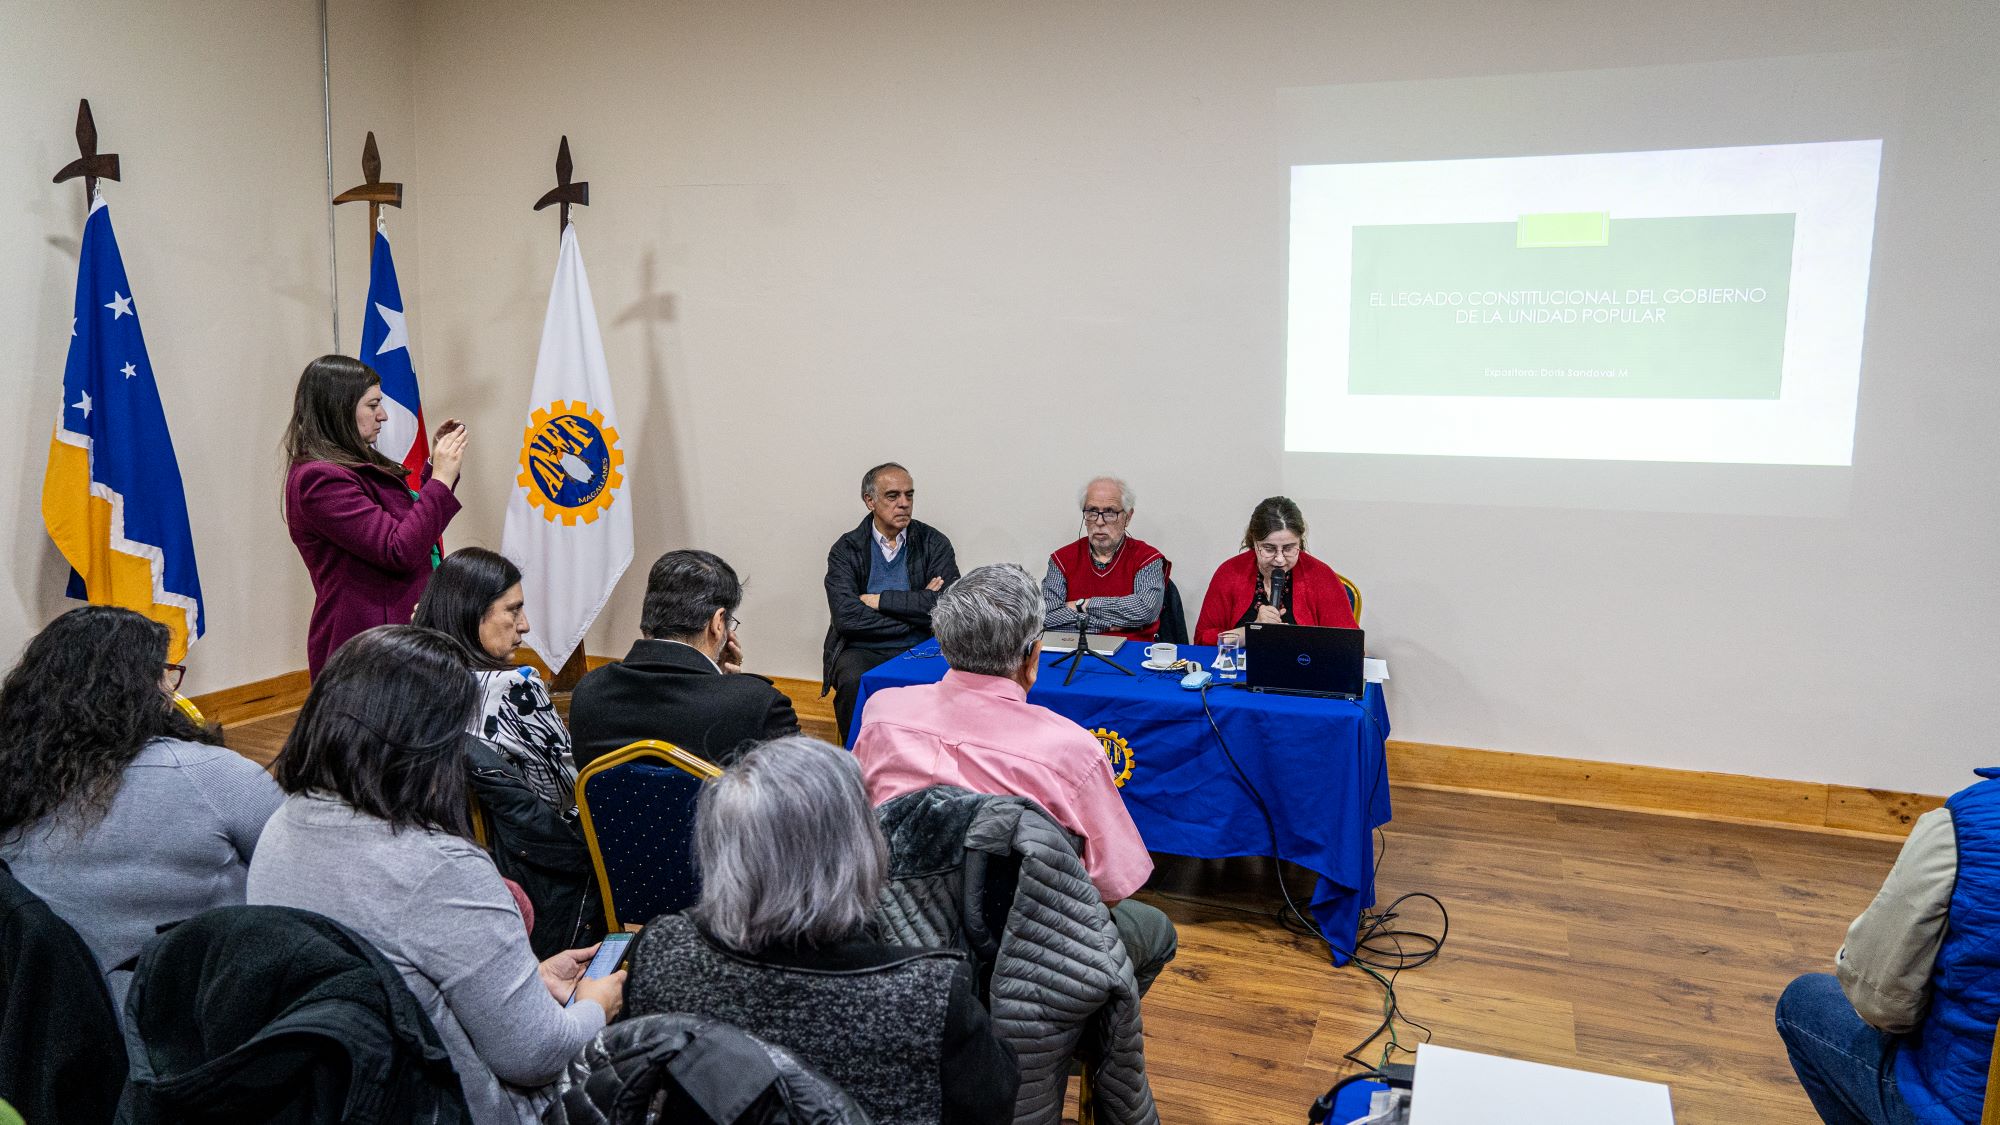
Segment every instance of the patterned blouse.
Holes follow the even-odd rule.
[[[547,690],[532,667],[475,671],[483,692],[483,705],[471,731],[492,743],[507,757],[521,768],[529,784],[554,808],[566,811],[574,809],[575,772],[568,729],[554,708]]]

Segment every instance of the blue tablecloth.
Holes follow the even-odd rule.
[[[1217,684],[1206,695],[1217,727],[1254,791],[1245,788],[1204,715],[1201,694],[1179,687],[1180,676],[1141,669],[1145,646],[1128,642],[1114,659],[1136,674],[1126,677],[1091,661],[1065,686],[1066,667],[1050,669],[1056,654],[1043,654],[1041,674],[1029,698],[1096,732],[1121,780],[1121,794],[1150,851],[1204,858],[1274,854],[1301,866],[1320,875],[1309,908],[1336,948],[1336,963],[1344,963],[1363,909],[1374,902],[1372,830],[1391,819],[1384,749],[1389,723],[1379,685],[1369,684],[1362,702],[1254,693]],[[948,670],[933,640],[868,672],[861,680],[855,723],[861,722],[869,693],[886,688],[935,682]],[[1182,657],[1212,662],[1214,648],[1181,645]],[[1258,805],[1259,797],[1270,813],[1269,825]]]

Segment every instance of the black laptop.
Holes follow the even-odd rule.
[[[1243,685],[1253,691],[1294,694],[1360,700],[1366,687],[1363,673],[1364,631],[1356,629],[1261,623],[1251,623],[1245,629],[1245,651],[1249,662]]]

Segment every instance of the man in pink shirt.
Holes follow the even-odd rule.
[[[1112,771],[1096,738],[1074,722],[1025,699],[1039,669],[1042,605],[1039,587],[1021,567],[1005,564],[977,567],[939,595],[932,611],[932,626],[950,669],[940,683],[887,689],[869,696],[854,747],[871,800],[877,804],[932,785],[952,785],[980,793],[1021,796],[1033,800],[1082,841],[1080,855],[1130,954],[1142,993],[1178,950],[1174,925],[1160,910],[1130,898],[1149,878],[1153,864],[1114,783]]]

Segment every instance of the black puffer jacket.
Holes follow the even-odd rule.
[[[486,816],[487,846],[500,874],[520,885],[534,907],[535,920],[530,939],[536,957],[543,960],[561,951],[594,945],[605,933],[605,917],[594,869],[576,817],[551,807],[534,791],[518,768],[485,740],[467,735],[466,752],[473,790]]]
[[[561,1106],[545,1115],[545,1125],[641,1125],[652,1121],[711,1125],[869,1125],[869,1118],[841,1089],[783,1048],[761,1040],[729,1024],[690,1014],[662,1013],[623,1021],[607,1027],[581,1051],[561,1080]]]
[[[914,646],[931,636],[930,614],[939,593],[960,578],[953,545],[942,532],[915,519],[906,528],[909,590],[884,592],[879,610],[868,608],[857,599],[867,586],[874,543],[871,530],[872,515],[835,541],[829,551],[825,584],[831,622],[823,646],[822,697],[831,687],[833,668],[838,655],[851,643],[900,643]],[[942,580],[939,592],[925,588],[932,579]]]
[[[170,1125],[230,1121],[324,1125],[463,1125],[471,1119],[457,1074],[436,1030],[398,972],[371,944],[342,925],[309,911],[273,906],[236,906],[210,910],[168,931],[144,951],[126,999],[126,1034],[132,1072],[116,1119],[122,1125]]]

